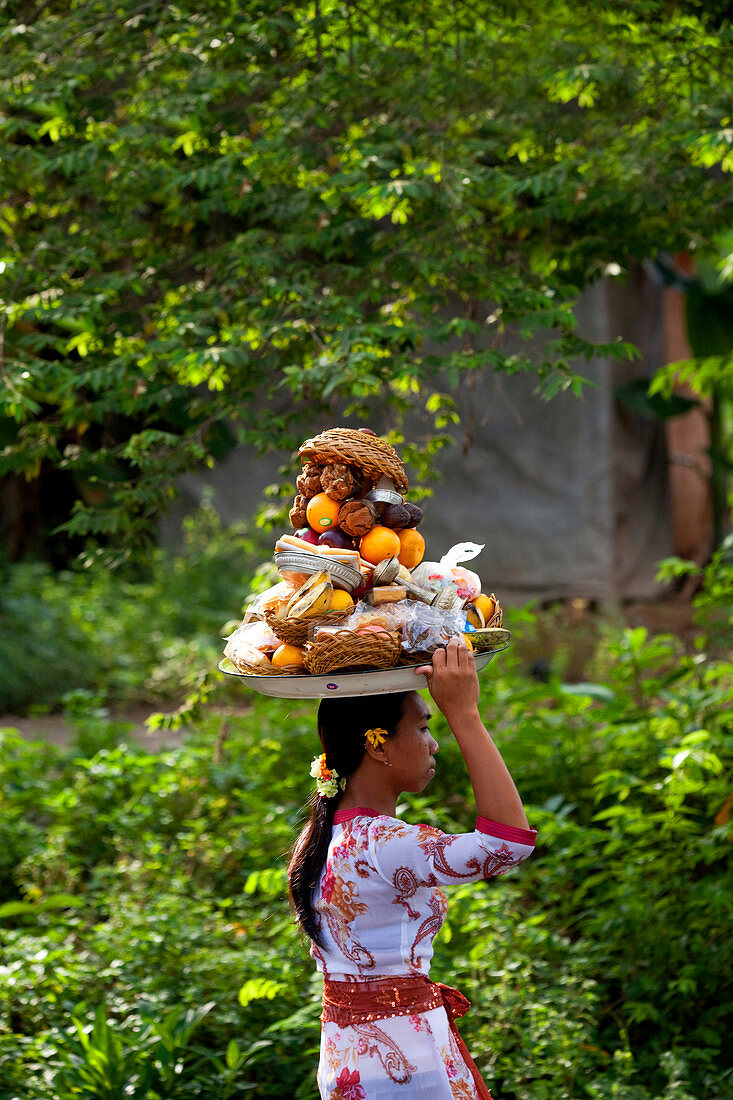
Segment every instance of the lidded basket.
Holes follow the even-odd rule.
[[[384,440],[357,429],[333,428],[305,441],[299,449],[299,454],[304,462],[311,461],[322,464],[341,462],[357,466],[376,482],[384,475],[393,482],[399,492],[406,493],[409,486],[402,461],[394,448]]]

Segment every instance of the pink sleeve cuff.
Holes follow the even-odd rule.
[[[527,830],[498,823],[479,815],[476,822],[476,831],[504,840],[515,843],[534,846],[536,841],[537,831],[533,829]]]

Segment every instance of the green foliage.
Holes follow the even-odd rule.
[[[729,535],[715,552],[708,567],[703,569],[693,561],[677,558],[666,559],[659,564],[658,579],[664,583],[687,577],[697,577],[703,582],[694,602],[696,623],[703,629],[713,651],[720,653],[730,652],[733,641],[733,622],[730,615],[730,609],[733,598],[733,535]]]
[[[315,743],[315,705],[248,695],[237,712],[203,706],[201,725],[179,747],[155,754],[132,745],[119,729],[108,732],[95,695],[76,697],[77,717],[87,741],[67,751],[0,735],[0,1096],[23,1099],[133,1096],[171,1100],[219,1095],[314,1100],[319,1036],[319,982],[293,928],[285,894],[285,855],[297,832]],[[694,645],[607,623],[585,665],[583,682],[564,682],[573,639],[554,650],[547,684],[528,679],[522,668],[545,627],[531,609],[511,613],[515,644],[482,675],[482,710],[517,780],[540,839],[534,859],[502,879],[452,890],[449,920],[436,944],[435,975],[464,989],[474,1005],[460,1028],[497,1096],[513,1100],[716,1100],[731,1092],[726,1049],[731,1009],[730,763],[733,674],[720,624],[729,603],[730,564],[721,553],[709,568],[697,605],[702,625]],[[470,790],[458,749],[438,718],[439,772],[428,794],[407,799],[400,811],[451,830],[467,829],[473,820]]]
[[[74,1015],[72,1019],[73,1029],[69,1042],[62,1050],[62,1065],[54,1080],[55,1095],[59,1100],[74,1100],[79,1096],[91,1100],[149,1100],[153,1097],[168,1097],[193,1095],[184,1083],[188,1077],[193,1076],[203,1059],[201,1053],[191,1059],[189,1041],[198,1024],[215,1005],[209,1004],[200,1009],[184,1011],[181,1007],[174,1008],[161,1020],[149,1019],[131,1041],[127,1034],[110,1024],[101,1005],[95,1010],[93,1026],[88,1028],[84,1015]],[[87,1006],[79,1005],[76,1012],[83,1013]]]
[[[231,592],[243,591],[243,578],[262,556],[262,538],[235,527],[224,530],[215,509],[205,504],[196,516],[185,520],[182,549],[176,554],[159,549],[150,554],[148,568],[112,574],[103,555],[83,568],[57,573],[39,562],[0,566],[0,617],[4,623],[0,638],[0,713],[19,713],[31,707],[65,705],[69,717],[85,737],[94,738],[95,720],[100,734],[113,732],[104,711],[104,704],[143,702],[165,705],[198,687],[202,669],[216,665],[221,634],[237,615]]]
[[[0,16],[0,176],[2,388],[0,392],[0,473],[55,467],[73,476],[78,498],[68,529],[91,540],[135,548],[171,495],[176,474],[215,461],[236,441],[291,452],[300,441],[300,412],[363,416],[376,400],[398,420],[411,404],[477,370],[532,371],[545,395],[584,385],[578,363],[593,355],[630,354],[622,344],[595,345],[578,335],[572,308],[581,287],[635,257],[707,244],[729,219],[731,28],[696,5],[647,0],[603,5],[551,3],[364,5],[327,0],[315,6],[289,2],[140,4],[135,0],[61,0],[51,4],[5,3]],[[440,443],[445,411],[439,406],[425,436]]]

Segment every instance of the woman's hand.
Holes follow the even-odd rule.
[[[463,717],[476,711],[479,699],[479,688],[477,671],[471,652],[461,640],[453,637],[446,647],[436,650],[433,656],[432,665],[423,665],[415,669],[415,675],[422,674],[426,676],[430,693],[436,704],[452,726],[454,720],[458,721]]]

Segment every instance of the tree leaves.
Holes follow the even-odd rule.
[[[411,402],[425,403],[439,367],[452,385],[468,370],[533,370],[546,395],[584,385],[579,360],[629,351],[612,339],[600,349],[576,331],[572,309],[580,289],[610,264],[707,240],[728,215],[729,76],[724,48],[731,36],[655,2],[575,9],[564,3],[506,5],[490,13],[430,2],[412,10],[387,0],[376,8],[324,1],[317,16],[300,5],[266,0],[253,12],[222,2],[168,5],[98,1],[38,7],[26,26],[6,11],[0,20],[0,131],[5,149],[0,171],[2,378],[0,414],[24,428],[33,420],[45,424],[45,440],[19,430],[4,447],[3,467],[35,476],[41,460],[96,479],[103,501],[80,503],[72,522],[77,533],[93,533],[95,507],[118,514],[116,538],[136,545],[167,500],[176,475],[211,457],[212,426],[228,426],[234,442],[290,450],[303,406],[330,419],[345,407],[359,414],[378,403],[396,429]],[[149,448],[147,432],[171,432],[176,446]],[[538,349],[532,337],[545,328],[554,337]],[[151,461],[129,464],[145,450]]]

